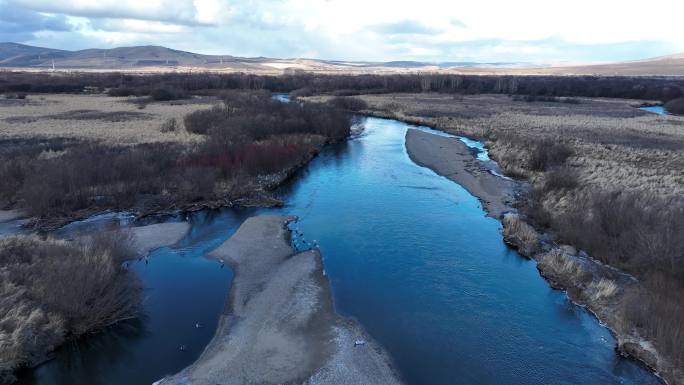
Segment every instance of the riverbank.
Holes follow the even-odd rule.
[[[411,160],[421,166],[429,168],[438,174],[446,177],[462,186],[470,193],[479,199],[488,215],[500,219],[504,213],[514,211],[513,204],[515,200],[516,191],[521,188],[520,183],[493,175],[487,167],[473,156],[469,148],[461,141],[455,138],[444,137],[413,129],[408,129],[406,135],[406,149]]]
[[[568,245],[559,245],[552,242],[547,234],[542,234],[523,221],[515,214],[507,214],[503,220],[503,233],[505,242],[516,249],[524,256],[537,261],[537,269],[553,288],[566,291],[569,298],[578,305],[586,308],[611,331],[617,342],[616,350],[622,355],[638,360],[652,370],[667,383],[673,385],[684,384],[684,372],[656,350],[653,342],[641,335],[636,327],[625,316],[625,303],[629,297],[648,298],[648,293],[636,278],[615,268],[604,264],[592,258],[585,252]]]
[[[536,260],[539,273],[545,277],[553,288],[565,290],[572,301],[585,307],[610,329],[617,341],[617,350],[623,355],[632,357],[649,367],[670,384],[684,384],[684,373],[656,350],[652,342],[642,336],[634,326],[624,317],[624,303],[626,296],[645,296],[645,291],[634,277],[602,263],[571,246],[554,244],[552,236],[538,232],[514,213],[511,206],[515,201],[515,183],[488,173],[471,154],[465,145],[457,139],[440,136],[409,128],[406,135],[406,148],[410,158],[419,165],[426,167],[458,183],[480,200],[489,215],[502,220],[504,241],[519,251],[523,256]]]
[[[387,354],[369,338],[356,322],[338,316],[334,311],[329,285],[324,274],[320,253],[315,249],[296,253],[289,242],[290,235],[285,226],[292,218],[273,216],[260,216],[247,219],[234,235],[210,255],[214,258],[227,262],[235,273],[228,302],[215,336],[197,361],[178,374],[161,380],[158,384],[274,383],[304,383],[395,384],[400,382]]]

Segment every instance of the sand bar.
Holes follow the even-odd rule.
[[[489,216],[499,218],[506,212],[513,211],[512,205],[517,186],[517,182],[499,177],[492,174],[483,163],[477,160],[466,145],[456,138],[445,137],[414,129],[408,129],[406,135],[406,146],[409,157],[418,165],[429,168],[438,174],[444,176],[460,185],[474,196],[480,199]]]
[[[130,228],[132,235],[134,248],[139,255],[144,256],[154,249],[175,244],[185,237],[190,228],[190,224],[186,222],[174,222],[170,223],[162,223]]]
[[[233,268],[234,276],[229,300],[214,337],[198,360],[180,373],[162,380],[160,384],[284,384],[300,383],[313,384],[396,384],[400,382],[387,354],[363,332],[356,322],[341,317],[334,312],[328,281],[324,275],[320,252],[314,250],[296,253],[289,244],[288,218],[277,216],[260,216],[247,219],[233,236],[211,254],[213,258],[224,260]],[[355,341],[365,341],[357,346]]]

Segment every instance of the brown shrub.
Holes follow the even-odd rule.
[[[210,135],[213,140],[219,140],[226,143],[232,143],[245,142],[265,139],[273,135],[290,134],[308,134],[321,135],[331,140],[337,140],[347,137],[350,132],[350,118],[344,113],[328,106],[313,104],[285,103],[272,100],[268,92],[224,92],[224,106],[218,106],[208,110],[201,110],[193,112],[185,117],[185,125],[188,132]]]
[[[665,273],[676,281],[684,283],[684,256],[681,251],[684,246],[684,204],[681,199],[659,197],[647,192],[612,192],[590,191],[579,196],[573,203],[573,210],[559,217],[555,221],[558,234],[572,244],[584,249],[597,258],[612,265],[626,270],[638,276],[643,276],[652,272]]]
[[[230,113],[225,108],[217,106],[207,110],[198,110],[189,114],[184,117],[184,124],[187,131],[191,133],[200,134],[204,135],[218,123],[228,118],[227,115]]]
[[[18,92],[20,93],[11,93],[5,94],[5,98],[8,99],[12,99],[23,100],[27,98],[27,94],[23,92]]]
[[[548,278],[555,282],[568,287],[574,286],[577,282],[581,282],[585,280],[587,275],[581,264],[572,257],[565,254],[557,249],[555,249],[541,255],[537,258],[539,270]]]
[[[167,120],[162,124],[160,128],[160,132],[165,133],[171,132],[175,132],[177,130],[178,126],[176,118],[172,118]]]
[[[158,87],[153,89],[150,93],[150,99],[154,101],[168,101],[187,98],[187,94],[182,89],[174,88],[162,87]]]
[[[518,215],[509,213],[504,215],[502,222],[503,226],[503,235],[505,240],[509,243],[517,247],[520,253],[525,256],[530,257],[538,250],[539,244],[539,235],[531,226],[523,221]]]
[[[18,236],[0,240],[0,343],[0,377],[10,378],[12,371],[24,365],[34,365],[45,359],[47,354],[66,339],[97,331],[114,323],[137,316],[140,303],[140,286],[136,277],[121,267],[121,261],[131,256],[125,235],[101,234],[94,238],[71,243],[53,239],[44,240],[33,236]]]
[[[560,167],[555,167],[545,172],[543,182],[543,187],[545,192],[556,190],[568,190],[576,188],[579,184],[577,171],[567,166],[558,166]]]
[[[536,143],[532,149],[530,154],[529,165],[529,169],[536,171],[544,171],[553,167],[562,165],[572,154],[572,150],[568,145],[550,140],[543,140]]]
[[[330,100],[329,103],[337,108],[356,112],[364,110],[368,108],[367,103],[363,100],[359,98],[355,97],[335,97]]]
[[[521,195],[519,203],[521,211],[529,222],[535,226],[541,228],[546,229],[551,227],[553,223],[554,217],[544,206],[543,202],[544,198],[544,190],[541,188],[531,188],[522,195]]]
[[[665,104],[665,107],[667,111],[673,114],[680,115],[684,115],[684,98],[678,98],[670,101]]]
[[[136,96],[136,92],[137,91],[132,88],[124,87],[119,87],[115,88],[112,88],[107,91],[107,94],[110,96],[117,97],[121,97]]]
[[[669,358],[672,365],[676,368],[681,368],[684,364],[684,321],[684,305],[681,301],[680,294],[684,288],[679,284],[674,282],[666,276],[655,275],[646,280],[645,284],[649,290],[631,290],[625,294],[621,308],[623,321],[627,327],[635,327],[641,336],[648,340],[653,341],[656,348],[662,355]]]

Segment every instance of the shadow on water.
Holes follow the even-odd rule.
[[[408,125],[396,121],[371,118],[363,120],[365,131],[346,143],[330,146],[277,192],[288,202],[285,208],[207,211],[191,215],[192,231],[176,248],[161,248],[152,253],[149,264],[133,263],[146,288],[145,317],[134,332],[124,333],[121,326],[88,341],[60,349],[54,359],[25,376],[21,384],[148,384],[193,362],[210,339],[224,305],[231,278],[230,271],[204,256],[228,238],[245,218],[257,214],[299,215],[297,245],[320,244],[337,311],[359,320],[366,330],[388,350],[403,377],[411,384],[610,384],[643,385],[660,384],[652,374],[632,361],[620,358],[614,351],[615,340],[587,311],[570,303],[564,294],[551,288],[538,274],[535,263],[524,259],[502,243],[500,222],[485,216],[478,201],[458,185],[410,162],[405,150],[404,137]]]

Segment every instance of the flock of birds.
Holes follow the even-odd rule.
[[[318,249],[319,245],[317,241],[313,240],[310,242],[305,239],[302,231],[297,228],[293,228],[295,229],[291,229],[292,237],[292,243],[295,250],[300,252],[313,249]]]

